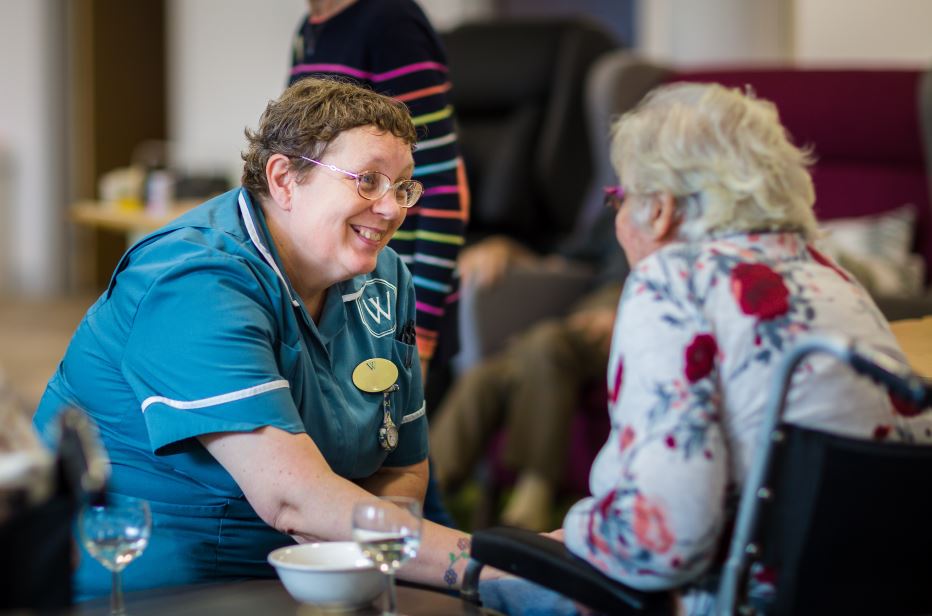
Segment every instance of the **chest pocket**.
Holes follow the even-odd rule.
[[[405,421],[406,417],[416,412],[421,406],[422,401],[413,399],[413,393],[421,391],[420,384],[421,378],[416,347],[396,339],[393,341],[392,360],[399,369],[398,384],[400,389],[393,395],[392,404],[392,419],[400,428]]]

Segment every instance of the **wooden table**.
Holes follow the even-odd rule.
[[[932,378],[932,315],[919,319],[911,319],[891,322],[891,328],[913,369],[919,374],[925,377]]]
[[[141,208],[131,209],[98,201],[79,201],[70,206],[69,217],[82,232],[76,240],[81,260],[72,265],[75,269],[72,273],[80,286],[87,286],[99,291],[106,287],[113,269],[126,249],[143,236],[163,226],[200,203],[196,200],[177,201],[164,213],[154,214]]]
[[[132,235],[138,235],[148,233],[162,227],[198,204],[197,200],[177,201],[163,213],[154,214],[144,209],[128,209],[96,201],[83,201],[73,204],[70,210],[71,219],[76,223],[84,226],[122,232]]]
[[[300,604],[291,597],[278,579],[165,588],[124,594],[128,616],[201,616],[219,614],[226,616],[253,616],[259,613],[263,616],[333,614],[310,605]],[[492,615],[498,612],[482,609],[445,593],[399,584],[397,591],[398,608],[400,612],[409,616],[462,615]],[[70,615],[108,614],[109,610],[109,598],[102,598],[78,604],[66,613]],[[340,614],[365,616],[381,614],[381,596],[371,607],[351,612],[340,611]]]

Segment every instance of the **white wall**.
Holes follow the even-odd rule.
[[[800,62],[823,65],[889,65],[932,66],[932,0],[795,0],[794,31],[795,56]]]
[[[638,0],[639,52],[654,60],[678,66],[758,62],[765,63],[795,63],[806,65],[887,66],[897,65],[932,66],[932,0]]]
[[[175,162],[185,170],[222,172],[237,180],[241,166],[239,153],[245,146],[243,131],[246,126],[254,128],[268,101],[278,96],[287,82],[292,36],[301,17],[307,10],[305,0],[169,0],[167,5],[168,95],[168,124],[170,138],[174,145]]]
[[[493,13],[493,0],[418,0],[435,29],[442,32],[453,28],[463,22],[483,18]]]
[[[636,10],[638,22],[638,51],[647,57],[660,62],[677,66],[691,66],[741,62],[779,62],[787,60],[791,54],[792,0],[639,0]]]
[[[168,0],[168,122],[170,139],[174,144],[174,162],[187,171],[220,172],[237,182],[241,168],[239,153],[245,146],[243,131],[246,126],[254,127],[268,100],[277,97],[287,82],[292,37],[302,16],[307,12],[307,0]],[[428,0],[421,3],[429,17],[438,29],[450,28],[464,20],[478,17],[490,10],[490,0]]]
[[[62,10],[61,3],[55,0],[0,0],[0,290],[33,295],[50,294],[62,288],[64,283],[63,264],[64,134]]]

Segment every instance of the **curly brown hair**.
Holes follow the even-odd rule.
[[[388,97],[339,79],[331,78],[305,78],[288,87],[276,100],[270,101],[260,118],[257,130],[245,129],[248,146],[241,154],[244,161],[242,185],[258,198],[268,197],[269,193],[266,177],[266,164],[275,153],[287,156],[301,179],[311,165],[297,156],[319,159],[329,144],[343,132],[361,126],[371,126],[402,139],[413,147],[418,138],[408,110],[404,104]]]

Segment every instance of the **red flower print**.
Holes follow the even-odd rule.
[[[610,552],[610,547],[598,534],[595,527],[597,518],[606,519],[611,513],[611,507],[614,501],[616,492],[612,490],[603,497],[592,510],[590,510],[587,528],[588,541],[591,549],[595,551]]]
[[[923,410],[911,402],[903,399],[896,395],[891,393],[888,393],[889,398],[895,412],[900,415],[907,417],[912,417],[917,415]]]
[[[626,426],[622,432],[620,439],[620,450],[623,451],[629,447],[635,438],[635,432],[631,426]]]
[[[774,568],[767,566],[761,566],[760,568],[753,572],[753,579],[759,583],[773,585],[776,583],[777,576]]]
[[[714,366],[715,356],[718,350],[717,344],[713,336],[709,334],[700,334],[695,336],[685,350],[685,375],[688,380],[693,383],[709,375]]]
[[[888,425],[877,425],[873,432],[873,438],[876,440],[885,440],[892,428]]]
[[[785,314],[789,309],[788,297],[789,293],[781,276],[765,265],[740,263],[733,270],[731,276],[731,288],[734,296],[744,314],[751,315],[763,320],[769,320]]]
[[[665,443],[667,447],[671,449],[675,449],[676,445],[676,440],[675,438],[672,434],[667,436],[665,439]]]
[[[815,248],[811,246],[807,245],[807,250],[811,257],[819,264],[832,270],[846,281],[851,282],[850,277],[837,265],[830,259]]]
[[[667,526],[665,513],[661,507],[651,503],[644,495],[638,494],[635,498],[633,509],[633,531],[639,543],[647,550],[661,554],[667,552],[674,543],[674,536]]]
[[[613,387],[609,392],[609,396],[610,402],[615,403],[620,392],[623,379],[623,361],[619,360],[616,371]]]

